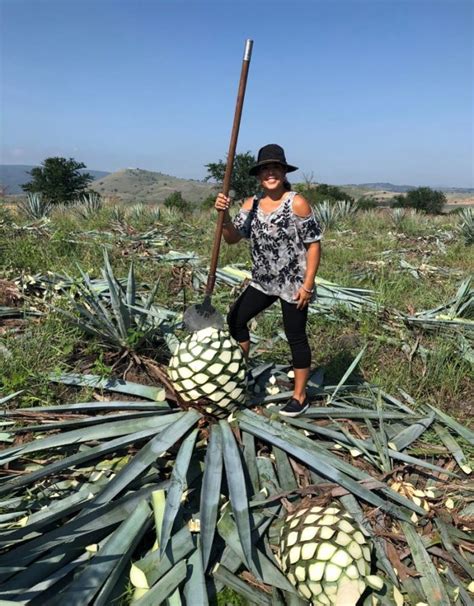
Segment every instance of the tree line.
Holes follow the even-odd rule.
[[[86,166],[83,162],[78,162],[73,158],[51,157],[44,160],[40,167],[35,167],[30,171],[31,181],[21,186],[26,193],[39,193],[51,204],[68,204],[77,200],[88,191],[93,178],[89,173],[83,172]],[[409,191],[404,195],[397,195],[392,198],[391,205],[397,207],[407,207],[432,214],[440,214],[447,201],[445,194],[427,187],[419,187]],[[250,152],[236,154],[233,169],[231,188],[234,199],[239,200],[255,195],[258,191],[258,180],[247,172],[257,161]],[[313,178],[305,178],[305,182],[294,184],[293,189],[305,197],[311,204],[317,204],[323,201],[336,202],[343,199],[354,203],[354,198],[342,189],[336,186],[323,183],[315,183]],[[205,165],[208,173],[204,180],[214,182],[218,185],[222,184],[227,164],[223,159]],[[168,196],[163,203],[166,207],[184,210],[191,208],[191,204],[185,200],[180,192],[176,191]],[[362,207],[377,206],[370,198],[364,198],[358,201]],[[204,207],[212,206],[214,202],[213,195],[203,202]]]

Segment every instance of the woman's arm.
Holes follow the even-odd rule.
[[[315,278],[319,267],[321,254],[321,245],[320,241],[316,241],[305,244],[307,252],[306,255],[306,270],[302,287],[300,288],[295,296],[298,308],[303,308],[310,302],[314,289]],[[310,217],[312,212],[311,206],[303,196],[297,194],[293,200],[293,211],[298,217],[305,218]]]
[[[307,249],[307,265],[303,285],[307,290],[313,290],[314,286],[315,278],[319,267],[321,254],[321,245],[320,241],[316,241],[305,245]]]
[[[216,199],[215,208],[219,211],[224,211],[223,236],[226,243],[231,244],[237,243],[242,239],[242,235],[240,233],[234,226],[228,210],[231,202],[229,197],[223,196],[225,194],[219,193]],[[252,206],[252,198],[248,198],[243,204],[242,209],[247,210],[251,210]]]

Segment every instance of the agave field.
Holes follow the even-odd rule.
[[[278,410],[292,392],[292,372],[278,308],[268,310],[251,322],[251,359],[247,367],[236,344],[225,330],[207,329],[188,335],[181,320],[186,307],[202,300],[213,233],[214,211],[181,212],[143,204],[124,206],[89,196],[71,207],[51,207],[36,196],[14,208],[0,208],[0,605],[209,605],[470,606],[474,598],[473,373],[474,353],[473,212],[431,217],[405,211],[359,211],[354,206],[322,204],[315,210],[324,228],[323,255],[315,302],[310,306],[309,329],[314,364],[308,387],[311,407],[298,418],[281,417]],[[223,245],[213,303],[224,315],[249,278],[249,255],[245,242],[233,247]]]

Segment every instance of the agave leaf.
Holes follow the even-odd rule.
[[[256,453],[254,437],[250,434],[246,432],[242,432],[243,454],[249,476],[254,492],[257,493],[259,489],[259,481],[258,472],[257,468],[254,463],[256,458]]]
[[[464,587],[462,583],[458,577],[454,573],[452,569],[446,564],[446,573],[445,571],[446,576],[451,583],[454,588],[459,590],[459,595],[460,599],[465,606],[472,606],[473,602],[471,597]],[[459,604],[459,598],[455,605]]]
[[[186,483],[186,477],[193,452],[198,431],[196,428],[183,442],[180,448],[174,464],[170,479],[170,483],[166,500],[165,510],[161,529],[160,552],[161,556],[164,555],[175,519],[180,507],[181,500]]]
[[[59,596],[59,603],[66,603],[72,606],[81,606],[90,602],[104,584],[106,584],[106,590],[102,592],[99,604],[105,604],[109,595],[127,562],[130,555],[148,527],[150,520],[150,509],[147,503],[142,501],[132,513],[114,532],[107,540],[99,551],[85,568]]]
[[[272,451],[275,458],[275,461],[279,483],[283,490],[288,491],[292,491],[298,487],[288,456],[285,451],[273,446]]]
[[[123,303],[123,294],[120,285],[116,282],[106,249],[104,249],[104,268],[102,271],[104,277],[107,281],[109,287],[110,299],[116,322],[122,338],[126,339],[128,335],[128,330],[131,324],[130,309]]]
[[[262,591],[255,588],[246,583],[223,566],[219,564],[217,564],[212,573],[215,578],[223,583],[227,587],[229,587],[241,595],[251,604],[256,604],[264,606],[271,606],[272,602],[271,597]]]
[[[127,465],[122,468],[101,493],[90,502],[81,515],[89,510],[105,503],[112,499],[131,483],[135,479],[145,472],[161,454],[167,450],[177,442],[191,427],[197,423],[201,415],[195,411],[189,410],[181,417],[162,431],[145,445],[133,458]]]
[[[102,489],[102,485],[98,482],[92,483],[85,483],[76,491],[62,499],[56,499],[49,504],[47,508],[43,508],[29,515],[25,526],[2,534],[2,539],[0,545],[12,545],[16,542],[34,538],[38,536],[40,530],[52,524],[58,520],[65,518],[79,509],[91,498]],[[167,482],[163,482],[163,486],[167,486]]]
[[[72,542],[70,537],[67,545],[62,544],[55,547],[47,552],[42,553],[39,557],[33,558],[34,562],[28,566],[23,566],[19,569],[14,567],[2,568],[0,575],[2,579],[2,595],[7,596],[16,596],[23,595],[31,588],[39,584],[58,573],[65,565],[73,561],[82,554],[88,545],[99,542],[103,539],[111,534],[111,528],[104,527],[93,531],[89,530],[86,532],[74,537]]]
[[[258,474],[260,481],[260,494],[266,496],[282,492],[278,481],[273,464],[270,458],[266,456],[257,456],[255,460],[256,466],[258,470]]]
[[[356,468],[329,453],[325,455],[321,448],[303,436],[290,432],[289,428],[275,422],[269,423],[262,422],[259,416],[246,410],[238,414],[239,424],[243,429],[252,433],[257,437],[271,443],[297,458],[317,473],[340,485],[367,502],[386,511],[398,519],[409,519],[407,512],[380,497],[351,478],[347,472],[361,480],[367,480],[376,481],[371,476],[362,472]],[[376,482],[380,489],[389,494],[391,498],[424,516],[424,510],[405,498],[400,499],[400,495],[386,488],[386,485],[381,482]]]
[[[79,443],[116,437],[152,428],[160,429],[169,425],[173,422],[182,418],[183,413],[174,413],[171,415],[146,417],[138,419],[120,421],[116,421],[109,423],[103,423],[90,427],[85,432],[84,428],[61,433],[36,440],[25,444],[19,447],[11,447],[0,452],[0,465],[3,465],[28,453],[55,448],[66,445],[77,444]]]
[[[370,538],[374,546],[376,553],[376,562],[378,567],[381,567],[394,584],[398,586],[398,580],[392,565],[387,557],[384,545],[384,540],[375,534],[362,509],[356,499],[351,495],[345,495],[339,498],[345,509],[349,512],[359,525],[363,533]]]
[[[474,570],[471,563],[459,552],[456,549],[450,537],[448,525],[439,517],[435,518],[435,523],[439,531],[441,540],[444,547],[457,563],[471,579],[474,579]]]
[[[64,563],[65,554],[72,554],[71,561],[75,556],[72,552],[77,546],[86,545],[99,540],[130,515],[142,500],[149,498],[153,489],[157,489],[156,486],[142,488],[110,504],[98,508],[83,516],[77,516],[60,526],[46,531],[41,535],[15,547],[0,555],[0,583],[12,576],[15,572],[14,568],[21,567],[25,568],[24,589],[28,588],[45,576],[44,567],[35,565],[28,567],[30,563],[46,554],[46,559],[49,563],[51,558],[47,551],[54,550],[50,553],[58,553],[61,558],[60,565]],[[34,574],[39,575],[37,581],[31,582]],[[13,579],[15,583],[20,582],[19,574]],[[2,585],[2,589],[6,586]]]
[[[16,605],[21,604],[30,604],[37,600],[44,604],[49,603],[45,597],[51,589],[55,590],[55,585],[72,572],[79,566],[85,564],[90,557],[90,553],[84,550],[79,556],[64,566],[58,569],[51,575],[33,586],[28,588],[26,592],[22,594],[23,601],[20,602],[16,599],[11,603]],[[17,598],[16,591],[11,597]],[[0,606],[4,603],[0,600]],[[41,601],[39,599],[41,595]]]
[[[201,546],[204,570],[208,568],[215,532],[219,505],[222,476],[223,457],[222,450],[222,434],[219,425],[214,425],[212,429],[207,449],[201,490],[200,509],[200,518]]]
[[[379,414],[376,410],[352,408],[318,407],[311,407],[302,415],[306,418],[317,419],[321,418],[324,419],[328,418],[337,419],[364,419],[376,420],[379,418]],[[400,412],[390,412],[385,410],[381,412],[384,421],[393,420],[407,420],[407,414]],[[414,419],[421,417],[421,415],[414,415]]]
[[[222,432],[223,454],[230,499],[246,564],[249,569],[254,570],[252,552],[252,545],[250,519],[248,504],[247,489],[239,451],[233,434],[229,424],[222,420],[219,424]]]
[[[184,588],[184,596],[187,604],[198,604],[201,606],[208,606],[208,596],[203,566],[203,558],[199,546],[191,555],[188,560],[188,576]]]
[[[156,387],[148,385],[144,385],[116,378],[103,378],[96,375],[69,373],[63,373],[59,375],[53,373],[49,376],[49,380],[58,383],[76,386],[84,386],[137,396],[158,402],[163,405],[166,404],[165,395],[165,390],[161,387]]]
[[[336,441],[354,446],[362,451],[366,451],[378,453],[377,448],[370,444],[369,440],[360,440],[351,436],[350,440],[345,434],[313,424],[311,424],[296,418],[287,418],[286,421],[290,424],[307,430],[313,433],[317,433]],[[409,455],[397,451],[387,447],[387,453],[391,458],[415,465],[441,473],[456,476],[456,474],[447,471],[441,467],[427,462]]]
[[[426,405],[433,411],[434,411],[439,420],[441,421],[451,429],[457,433],[466,440],[469,444],[474,445],[474,432],[465,426],[459,423],[451,417],[437,408],[431,405]]]
[[[258,568],[261,572],[264,583],[292,592],[296,591],[279,569],[275,566],[271,560],[256,547],[255,550],[255,558],[258,563]],[[218,530],[220,535],[224,540],[226,544],[238,558],[244,562],[244,555],[240,541],[237,527],[229,512],[228,508],[224,508],[223,513],[218,523]],[[265,523],[265,516],[255,516]],[[259,535],[262,528],[258,528]]]
[[[181,560],[169,571],[141,598],[134,603],[134,606],[155,606],[158,604],[162,604],[179,586],[185,579],[187,575],[187,566],[185,561]]]
[[[126,302],[127,306],[131,306],[135,304],[136,298],[136,283],[134,273],[133,260],[130,265],[129,271],[127,279],[126,294]]]
[[[95,411],[103,410],[107,411],[120,410],[135,410],[152,411],[158,414],[162,413],[167,414],[171,413],[168,403],[164,405],[158,402],[134,401],[108,401],[100,402],[94,401],[92,402],[53,406],[43,406],[39,409],[37,407],[32,407],[17,409],[12,409],[7,413],[13,416],[17,413],[31,412],[36,413],[41,412],[41,414],[46,413],[68,412]]]
[[[153,585],[179,562],[185,558],[196,549],[195,542],[187,526],[185,526],[172,536],[169,542],[163,557],[161,557],[159,550],[152,551],[144,557],[132,565],[132,571],[136,578],[141,579],[138,586],[149,588]]]
[[[20,390],[16,392],[0,399],[0,405],[2,405],[24,392],[24,390]]]
[[[155,524],[155,530],[157,537],[157,544],[159,547],[161,540],[161,535],[164,515],[165,511],[166,503],[166,496],[164,490],[155,490],[152,494],[152,504],[154,516]]]
[[[307,606],[307,601],[299,597],[297,594],[284,591],[283,593],[285,601],[285,606]]]
[[[444,585],[432,560],[415,528],[409,523],[402,522],[401,525],[408,543],[413,561],[417,570],[420,574],[420,582],[428,604],[449,604],[450,600],[448,596]]]
[[[341,386],[345,383],[357,366],[359,362],[366,350],[367,346],[364,346],[352,362],[349,367],[346,371],[334,390],[328,399],[328,404],[330,404],[334,399]]]
[[[86,417],[78,417],[71,420],[63,421],[52,421],[52,422],[33,425],[23,425],[10,428],[10,431],[14,433],[25,433],[40,432],[43,434],[50,431],[67,430],[71,430],[77,428],[81,428],[85,429],[90,426],[98,425],[104,422],[111,422],[115,420],[119,421],[127,419],[131,420],[155,416],[155,411],[140,411],[136,412],[123,412],[116,414],[97,415]],[[41,411],[38,416],[42,419]],[[170,412],[169,407],[166,411]]]
[[[403,450],[407,448],[425,432],[431,425],[435,418],[435,414],[416,420],[412,420],[411,424],[395,435],[390,437],[390,442],[394,444],[397,450]]]
[[[113,322],[112,316],[109,311],[102,302],[99,295],[95,291],[89,276],[78,266],[79,271],[83,280],[83,284],[81,289],[83,296],[84,304],[80,304],[76,308],[78,311],[83,312],[86,316],[90,316],[92,323],[98,326],[103,326],[109,329],[110,334],[120,335],[117,329]],[[89,305],[95,313],[90,313],[85,304]],[[74,300],[71,296],[71,300],[74,301]]]
[[[452,454],[454,458],[464,473],[469,474],[472,472],[472,469],[467,458],[466,457],[460,446],[453,436],[449,432],[446,428],[437,423],[436,423],[434,428],[436,432],[446,447]]]
[[[64,469],[72,467],[77,467],[85,463],[121,449],[133,443],[137,443],[146,438],[154,435],[158,432],[156,427],[139,432],[136,432],[122,436],[114,440],[110,440],[84,451],[79,452],[60,460],[54,462],[28,474],[24,474],[13,478],[0,485],[0,495],[12,493],[16,490],[48,476],[53,477],[53,475]],[[170,418],[170,422],[162,427],[168,426],[172,421]]]

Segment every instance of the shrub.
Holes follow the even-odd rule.
[[[440,191],[434,190],[428,187],[420,187],[410,191],[405,195],[397,195],[392,200],[392,206],[406,208],[406,207],[415,209],[430,214],[441,214],[443,208],[447,201],[447,199],[444,193]]]
[[[312,204],[318,204],[326,201],[330,203],[334,203],[338,201],[346,201],[353,202],[354,198],[336,186],[328,185],[323,183],[316,185],[308,183],[301,184],[295,184],[294,189],[308,200]]]
[[[182,211],[189,210],[190,206],[188,202],[184,199],[180,191],[175,191],[166,198],[163,203],[166,208],[179,210]]]
[[[360,210],[372,210],[378,207],[377,203],[372,197],[368,196],[364,196],[364,197],[359,198],[357,202],[357,205]]]

